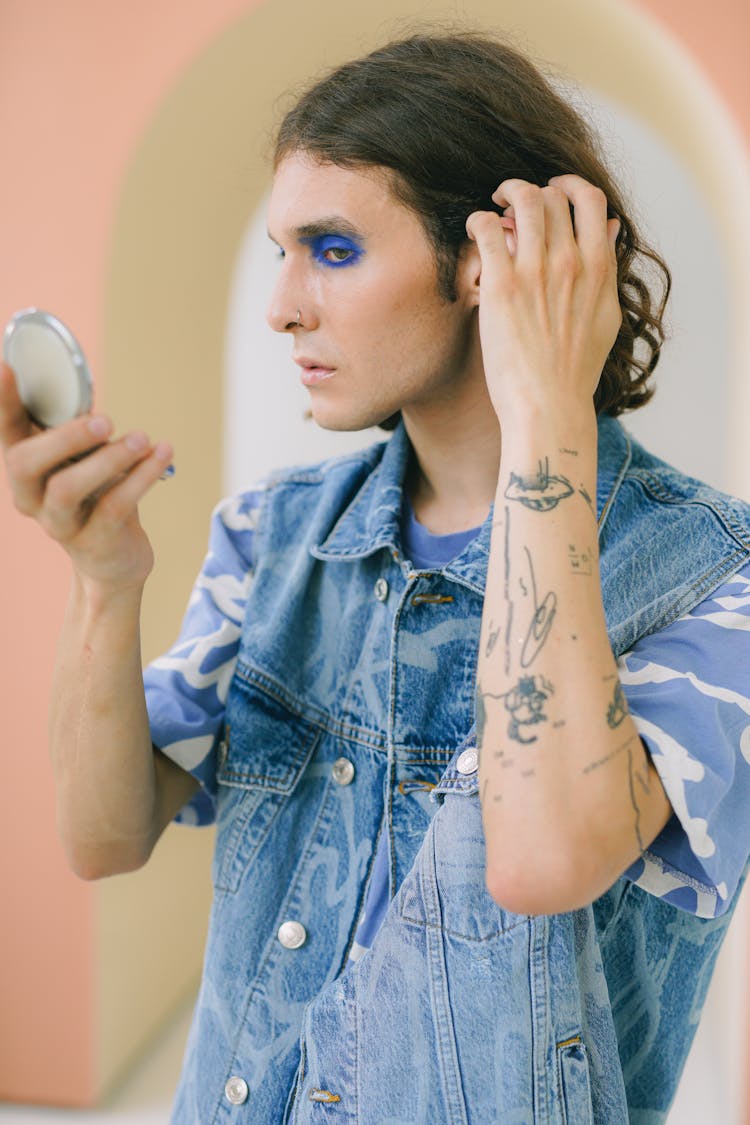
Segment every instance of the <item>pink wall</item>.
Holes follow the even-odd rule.
[[[98,371],[101,300],[111,226],[121,178],[142,129],[167,89],[205,44],[255,3],[245,0],[133,0],[126,4],[83,0],[2,0],[0,15],[0,135],[4,147],[0,183],[0,324],[15,310],[31,303],[49,307],[71,323],[85,340],[93,368]],[[0,1098],[12,1098],[35,1088],[40,1075],[61,1101],[80,1101],[91,1095],[90,1009],[91,887],[76,880],[66,869],[54,829],[54,801],[46,748],[46,703],[56,635],[68,580],[66,563],[30,524],[16,517],[0,475],[0,611],[6,642],[0,654],[5,772],[0,805],[3,918],[0,943]],[[725,100],[750,147],[750,86],[746,56],[750,33],[750,9],[745,0],[629,0],[662,23],[687,48]]]
[[[747,55],[750,42],[750,6],[746,0],[716,0],[712,4],[701,0],[629,0],[630,5],[650,15],[687,50],[696,64],[706,75],[733,115],[749,149],[750,145],[750,74]]]
[[[93,0],[3,0],[0,9],[0,135],[4,149],[0,177],[0,325],[17,309],[32,304],[48,307],[70,323],[83,338],[94,370],[98,370],[101,299],[110,232],[119,184],[139,135],[161,98],[198,51],[253,3],[239,0],[131,0],[125,5]],[[84,1102],[94,1091],[91,1044],[91,888],[68,872],[55,832],[54,797],[46,747],[46,702],[57,634],[68,583],[68,564],[32,525],[15,515],[0,473],[0,618],[6,640],[0,655],[4,781],[0,795],[2,917],[0,943],[0,1100],[55,1091],[56,1101]]]

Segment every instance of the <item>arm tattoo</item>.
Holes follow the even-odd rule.
[[[521,677],[518,682],[505,696],[505,706],[510,715],[508,734],[513,740],[525,744],[537,742],[537,736],[524,737],[524,728],[529,728],[546,721],[548,717],[544,712],[544,707],[549,696],[555,693],[553,686],[541,675]]]
[[[596,513],[594,505],[590,496],[585,487],[581,485],[578,490],[580,495],[581,495],[594,516],[596,520]]]
[[[626,750],[630,753],[630,746],[635,740],[637,736],[632,735],[603,757],[593,761],[584,767],[581,772],[585,775],[607,764],[613,760]]]
[[[542,722],[549,721],[544,709],[547,700],[554,692],[553,685],[540,675],[534,676],[522,676],[508,692],[499,694],[481,691],[481,686],[477,686],[476,703],[477,747],[481,746],[486,723],[486,699],[504,700],[505,709],[509,715],[508,736],[515,741],[525,745],[537,742],[537,736],[526,737],[528,729]],[[494,752],[494,758],[505,757],[504,750]],[[509,766],[513,764],[513,759],[506,759],[503,764]]]
[[[511,572],[510,561],[510,513],[507,504],[505,508],[504,563],[504,596],[506,607],[505,651],[504,664],[504,670],[507,677],[510,673],[510,647],[513,616],[513,603],[510,593],[510,576]]]
[[[507,499],[517,501],[532,509],[539,511],[547,511],[556,507],[559,502],[572,494],[574,490],[569,480],[561,475],[551,475],[549,471],[548,457],[543,462],[539,462],[537,472],[527,475],[510,473],[510,480],[504,494]]]
[[[614,729],[620,725],[628,713],[627,703],[625,697],[619,678],[615,684],[613,698],[607,709],[607,723],[610,728]]]
[[[499,638],[501,630],[500,626],[495,627],[494,619],[490,623],[487,641],[485,648],[485,654],[488,658],[494,649]]]
[[[568,553],[569,560],[572,573],[578,575],[590,576],[592,573],[592,552],[589,550],[578,550],[573,544],[569,544]]]
[[[532,560],[528,548],[524,547],[528,561],[534,610],[531,624],[522,648],[521,657],[521,666],[525,669],[529,667],[544,645],[548,637],[557,610],[557,598],[553,591],[548,592],[540,604],[537,599],[537,591],[535,575]]]

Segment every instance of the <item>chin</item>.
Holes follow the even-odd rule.
[[[319,405],[312,404],[310,410],[309,415],[321,429],[337,432],[357,432],[379,426],[381,422],[385,421],[394,416],[393,410],[381,411],[357,411],[353,409],[349,411],[332,409],[328,410]]]

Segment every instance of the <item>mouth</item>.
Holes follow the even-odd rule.
[[[294,361],[301,369],[301,382],[306,386],[314,386],[330,378],[335,372],[335,368],[328,367],[320,363],[315,359],[310,357],[301,356],[299,357],[294,357]]]

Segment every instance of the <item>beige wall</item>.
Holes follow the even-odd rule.
[[[28,303],[50,308],[69,322],[85,344],[100,387],[99,400],[123,426],[137,424],[176,442],[178,477],[157,490],[144,509],[161,560],[148,592],[145,646],[151,656],[170,639],[203,550],[207,514],[220,490],[221,406],[219,388],[226,298],[238,240],[264,182],[261,144],[276,93],[336,58],[357,52],[398,16],[439,11],[435,5],[381,1],[374,16],[368,7],[335,1],[272,0],[260,6],[238,0],[133,0],[125,6],[109,0],[3,0],[0,10],[0,133],[4,146],[0,184],[0,321]],[[0,811],[4,926],[0,928],[0,1098],[82,1103],[94,1101],[197,972],[207,890],[208,834],[171,828],[147,871],[92,886],[78,882],[66,869],[54,831],[54,799],[45,746],[45,702],[67,581],[67,565],[33,527],[16,516],[0,481],[0,607],[6,640],[0,659],[6,769]],[[479,0],[462,6],[473,18],[509,27],[543,56],[642,115],[675,146],[711,198],[742,290],[744,210],[734,226],[733,194],[697,118],[702,98],[676,87],[683,49],[689,53],[746,144],[750,145],[750,99],[742,45],[750,40],[750,11],[743,3],[718,0],[709,9],[693,0]],[[750,480],[739,450],[736,476],[742,491]],[[156,951],[165,944],[182,955],[160,960]],[[747,346],[738,329],[737,356]]]

